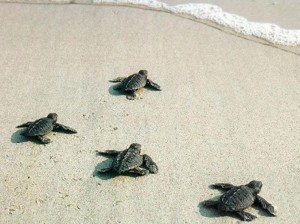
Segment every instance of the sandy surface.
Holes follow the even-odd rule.
[[[1,3],[0,8],[0,68],[1,136],[0,171],[0,223],[236,223],[240,220],[226,216],[220,216],[216,213],[198,206],[199,202],[221,194],[207,186],[216,182],[246,183],[253,179],[261,180],[264,184],[261,195],[278,207],[279,215],[275,219],[253,208],[248,210],[259,217],[254,223],[300,223],[300,178],[299,134],[300,130],[300,58],[296,55],[230,35],[202,24],[168,14],[123,7],[102,7],[75,5],[26,5]],[[149,154],[159,164],[159,174],[138,178],[128,177],[93,176],[95,170],[109,165],[107,158],[97,157],[94,150],[123,149],[133,142],[141,142],[143,152]],[[58,113],[60,122],[77,129],[79,134],[69,135],[58,133],[51,136],[52,143],[45,146],[26,141],[15,127],[21,123],[45,116],[50,112]],[[108,80],[117,76],[132,74],[140,69],[147,69],[151,78],[162,86],[163,92],[145,90],[142,100],[131,101],[113,91]]]

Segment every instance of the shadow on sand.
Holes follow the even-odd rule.
[[[108,160],[106,160],[102,162],[97,164],[95,168],[93,173],[93,177],[97,177],[101,179],[102,180],[108,180],[116,177],[120,175],[113,171],[112,171],[104,173],[100,172],[99,171],[106,168],[111,167],[112,160],[106,159]],[[121,174],[123,176],[131,177],[135,178],[140,177],[142,176],[135,173],[130,172],[126,172]]]
[[[132,94],[132,92],[130,91],[124,91],[116,89],[116,87],[120,84],[118,83],[116,84],[114,84],[109,87],[108,91],[111,95],[118,96],[122,96],[120,95],[127,96],[131,96]],[[162,90],[158,90],[150,86],[146,86],[143,88],[147,90],[145,91],[160,91]]]
[[[36,138],[34,137],[30,137],[22,135],[22,134],[24,131],[24,129],[20,129],[22,130],[18,130],[12,134],[11,138],[11,142],[14,143],[22,143],[30,141],[36,144],[41,145],[48,145],[46,144],[45,144],[40,141]],[[55,134],[56,133],[52,134],[55,135]]]
[[[106,180],[111,179],[117,176],[117,174],[113,172],[109,172],[105,173],[98,172],[102,169],[103,169],[107,168],[111,166],[112,161],[108,160],[106,160],[102,162],[97,164],[95,168],[93,173],[93,177],[97,177],[103,180]]]
[[[240,220],[239,216],[233,213],[227,212],[228,213],[221,211],[216,210],[218,209],[212,208],[211,208],[204,206],[204,202],[200,202],[198,205],[199,211],[200,214],[205,217],[212,218],[216,218],[227,217],[231,217],[235,219]]]
[[[118,90],[115,88],[120,84],[113,84],[109,87],[108,92],[112,95],[117,96],[126,95],[124,96],[128,95],[128,93],[124,91]]]
[[[22,133],[25,131],[22,129],[20,129],[18,130],[11,135],[11,142],[14,143],[21,143],[31,141],[37,144],[41,144],[40,143],[37,139],[32,138],[28,138],[28,137],[22,135]]]
[[[225,212],[219,211],[216,209],[212,207],[208,207],[204,205],[204,201],[203,201],[198,204],[199,212],[202,216],[212,218],[216,218],[226,216],[227,214],[223,213]],[[210,200],[214,200],[217,201],[219,197],[220,196],[218,196],[213,198]]]

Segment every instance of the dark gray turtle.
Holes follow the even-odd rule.
[[[74,129],[64,125],[57,123],[57,117],[58,117],[56,113],[49,113],[47,117],[41,118],[37,120],[32,122],[28,122],[17,126],[17,128],[26,127],[26,128],[22,134],[23,135],[29,137],[34,137],[41,141],[43,144],[47,144],[51,142],[52,141],[44,136],[52,131],[62,131],[68,133],[76,133],[78,132]]]
[[[135,173],[141,175],[145,175],[149,173],[149,172],[153,173],[157,173],[158,171],[158,167],[155,162],[151,159],[151,157],[145,154],[141,156],[141,145],[137,143],[132,143],[129,147],[128,149],[121,151],[112,150],[108,150],[103,152],[97,151],[98,154],[103,155],[110,155],[115,157],[114,159],[111,167],[103,169],[98,171],[100,173],[104,173],[108,172],[113,171],[119,174],[119,175],[125,172],[130,172]],[[145,167],[145,169],[143,168],[141,167]]]
[[[117,90],[120,90],[128,92],[132,92],[132,95],[128,95],[127,98],[131,100],[137,99],[141,94],[143,87],[150,87],[156,90],[161,90],[160,86],[156,83],[147,78],[148,73],[147,70],[140,70],[138,73],[131,75],[127,77],[118,77],[115,79],[109,81],[112,82],[122,82],[114,88]]]
[[[249,183],[245,185],[237,186],[227,183],[221,183],[210,185],[214,188],[226,190],[226,192],[217,201],[211,200],[204,201],[204,205],[208,207],[214,207],[221,211],[230,212],[234,212],[240,216],[241,220],[246,221],[251,221],[257,217],[243,210],[251,206],[255,203],[259,205],[269,213],[274,216],[276,216],[276,211],[274,206],[273,206],[260,196],[258,194],[261,190],[262,186],[262,182],[253,180]]]

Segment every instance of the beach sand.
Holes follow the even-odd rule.
[[[200,202],[221,194],[207,186],[217,182],[230,182],[237,185],[244,184],[254,179],[263,181],[263,187],[260,195],[278,207],[278,217],[270,217],[265,213],[252,207],[248,211],[258,216],[256,223],[300,223],[300,217],[300,156],[299,152],[300,140],[300,60],[299,55],[238,37],[198,22],[161,12],[124,7],[77,5],[45,5],[0,3],[0,68],[1,136],[0,171],[0,223],[174,223],[240,223],[236,217],[222,216],[216,212],[199,206]],[[107,158],[96,156],[95,150],[124,149],[133,142],[142,143],[142,152],[150,155],[159,165],[159,174],[142,177],[127,177],[95,176],[96,170],[111,165]],[[79,134],[69,135],[58,133],[49,137],[54,141],[46,146],[33,143],[20,136],[20,130],[14,128],[19,124],[45,116],[51,112],[57,112],[59,122],[77,129]],[[130,101],[113,90],[109,79],[134,73],[141,69],[147,69],[151,79],[162,86],[162,92],[145,90],[141,100]],[[299,46],[292,49],[299,52]]]

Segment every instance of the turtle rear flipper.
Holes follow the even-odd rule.
[[[143,162],[145,166],[150,172],[155,174],[158,173],[158,168],[157,164],[153,161],[151,157],[145,154],[143,156]]]
[[[254,215],[253,215],[250,213],[243,211],[237,211],[236,213],[238,214],[243,221],[251,221],[255,219],[256,218],[258,218]]]
[[[149,87],[154,88],[152,89],[159,90],[160,92],[161,88],[157,83],[156,83],[149,79],[147,79],[147,81],[146,86]]]
[[[269,213],[274,216],[278,215],[277,214],[277,211],[275,207],[268,202],[262,197],[258,195],[257,195],[256,199],[256,203],[258,204]]]
[[[56,123],[53,129],[55,131],[62,131],[68,133],[76,133],[78,132],[74,129],[70,127],[57,123]]]
[[[16,128],[28,127],[32,124],[34,123],[32,122],[27,122],[23,124],[17,126]]]
[[[128,77],[118,77],[116,78],[108,81],[111,82],[121,82]]]

